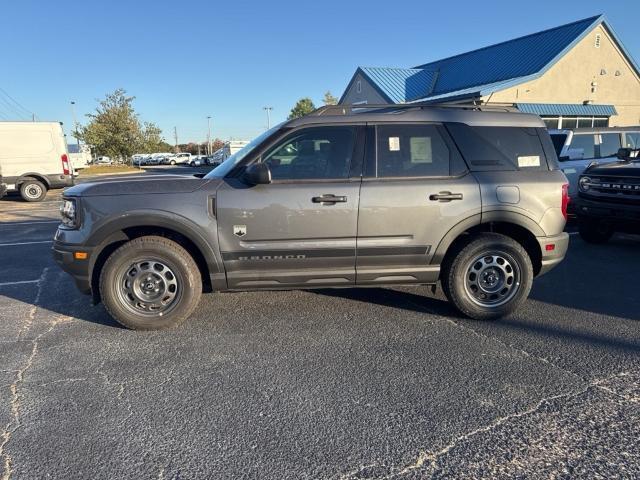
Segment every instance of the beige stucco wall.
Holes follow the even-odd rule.
[[[375,88],[359,73],[358,73],[354,79],[353,83],[349,87],[341,103],[344,104],[353,104],[365,101],[370,104],[385,104],[389,102],[381,96]],[[359,79],[361,82],[361,92],[357,93],[357,83]]]
[[[491,102],[526,103],[564,103],[581,104],[586,100],[592,100],[594,104],[613,104],[619,115],[611,117],[610,126],[640,125],[640,80],[610,37],[605,28],[600,23],[587,36],[545,73],[542,77],[493,94],[489,97],[483,97],[483,100]],[[601,36],[601,47],[595,48],[595,38],[598,32]],[[597,82],[596,91],[592,92],[592,82]],[[600,74],[604,68],[606,74]],[[616,71],[620,72],[619,76],[615,75]]]

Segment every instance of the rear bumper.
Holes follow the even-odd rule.
[[[72,276],[78,289],[83,293],[90,294],[91,290],[90,269],[90,261],[92,252],[91,248],[80,247],[76,245],[69,245],[58,242],[54,242],[52,249],[52,255],[55,262],[66,272]],[[83,260],[77,260],[73,257],[75,252],[87,252],[87,258]]]
[[[543,275],[555,267],[565,258],[569,243],[569,235],[565,231],[560,234],[555,236],[539,237],[536,238],[539,244],[541,252],[541,268],[537,275]]]

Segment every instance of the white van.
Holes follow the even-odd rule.
[[[70,163],[67,150],[67,146],[61,124],[57,122],[0,122],[0,168],[8,192],[19,191],[23,199],[30,202],[43,201],[48,189],[62,188],[73,185],[73,168]]]

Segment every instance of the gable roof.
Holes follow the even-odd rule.
[[[640,70],[608,24],[602,14],[557,27],[414,67],[409,69],[361,68],[357,70],[365,72],[374,86],[395,103],[475,96],[482,96],[504,88],[537,78],[542,75],[601,22],[639,77]]]
[[[381,91],[381,93],[394,103],[405,103],[423,97],[432,90],[437,76],[436,72],[423,69],[411,69],[380,67],[359,67],[359,72],[369,79]]]

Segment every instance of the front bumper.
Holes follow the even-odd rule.
[[[541,237],[536,238],[539,244],[541,252],[541,268],[537,275],[543,275],[558,265],[565,257],[569,243],[569,234],[563,231],[561,234],[553,236]],[[552,245],[553,249],[548,250]]]
[[[87,294],[91,294],[91,283],[90,276],[91,266],[90,262],[92,252],[92,248],[81,247],[74,245],[65,244],[60,242],[54,241],[52,249],[52,257],[61,268],[72,276],[78,289],[83,293]],[[73,256],[77,252],[82,252],[87,254],[85,259],[77,259]]]
[[[588,217],[603,220],[613,225],[632,227],[640,226],[640,205],[616,203],[601,201],[593,201],[580,196],[575,203],[575,211],[579,217]]]

